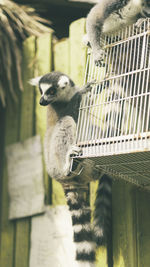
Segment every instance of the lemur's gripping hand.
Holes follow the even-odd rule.
[[[97,52],[93,52],[94,62],[96,66],[100,67],[104,67],[105,65],[104,61],[105,55],[106,55],[104,50],[103,49],[99,49]]]
[[[101,67],[105,66],[104,61],[104,59],[106,55],[105,51],[103,49],[99,48],[97,51],[93,51],[93,56],[95,65]],[[90,48],[91,48],[91,45],[87,34],[86,33],[83,37],[83,41],[82,39],[84,45]]]
[[[91,80],[93,81],[89,82],[83,86],[81,90],[80,91],[81,94],[84,94],[92,90],[93,86],[96,82],[96,80]]]

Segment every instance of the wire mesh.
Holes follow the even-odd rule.
[[[148,185],[148,178],[150,180],[145,174],[144,170],[150,173],[150,166],[148,171],[146,163],[150,165],[150,161],[149,152],[145,162],[144,152],[150,151],[150,19],[145,19],[138,28],[136,24],[129,26],[121,30],[116,34],[112,34],[108,36],[102,36],[101,41],[104,50],[103,61],[103,67],[96,67],[94,63],[91,51],[88,51],[85,78],[84,83],[96,80],[91,92],[84,96],[80,107],[77,128],[77,145],[82,148],[82,154],[74,158],[78,159],[83,158],[92,158],[95,162],[95,166],[100,168],[113,175],[133,182],[142,185]],[[123,160],[121,165],[118,158],[125,159],[125,167]],[[141,171],[137,170],[141,167]],[[131,163],[131,157],[133,161]]]

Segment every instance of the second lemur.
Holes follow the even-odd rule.
[[[108,34],[116,32],[126,26],[134,23],[141,18],[150,17],[150,0],[99,0],[99,3],[94,6],[90,11],[87,17],[86,27],[87,29],[87,38],[90,43],[91,48],[92,47],[95,64],[101,66],[102,64],[104,52],[100,43],[101,33]]]
[[[71,167],[71,154],[82,153],[79,147],[76,146],[76,127],[81,99],[83,94],[92,89],[92,83],[88,83],[82,88],[78,88],[68,76],[60,72],[52,72],[43,76],[35,78],[31,80],[31,85],[38,85],[41,95],[40,104],[47,107],[47,128],[45,138],[44,147],[45,161],[48,174],[61,183],[64,189],[72,219],[74,234],[74,240],[76,244],[76,260],[80,261],[80,266],[89,267],[94,267],[95,255],[95,250],[97,245],[103,245],[107,243],[110,234],[111,214],[111,179],[93,166],[91,161],[90,165],[85,159],[82,163],[76,164]],[[83,192],[87,192],[89,181],[99,179],[99,184],[95,203],[94,224],[93,222],[94,227],[91,226],[90,219],[91,214],[89,206],[83,197]]]

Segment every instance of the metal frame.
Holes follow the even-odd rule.
[[[116,34],[101,37],[101,41],[104,51],[102,67],[95,67],[90,49],[88,52],[84,83],[97,80],[90,94],[89,92],[83,97],[79,112],[79,116],[77,128],[77,145],[82,148],[82,152],[79,156],[75,156],[73,160],[88,159],[92,159],[95,163],[95,168],[100,168],[114,177],[119,177],[138,185],[147,187],[150,182],[150,104],[150,19],[144,19],[138,28],[136,24],[129,26],[121,30]]]

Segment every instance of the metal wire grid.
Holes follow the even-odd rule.
[[[93,158],[99,167],[109,172],[118,174],[132,180],[136,180],[137,173],[132,169],[134,165],[133,162],[137,161],[143,163],[143,153],[136,153],[150,150],[150,65],[150,19],[145,19],[139,27],[133,25],[121,30],[116,34],[101,37],[101,41],[104,51],[103,59],[104,67],[95,67],[91,51],[88,52],[85,76],[85,83],[93,80],[97,80],[91,92],[84,96],[80,108],[77,129],[77,142],[78,146],[82,147],[82,154],[75,158]],[[106,164],[109,157],[104,156],[117,155],[121,157],[126,154],[129,161],[124,170],[122,165],[122,171],[118,171],[118,161],[112,166],[110,163]],[[133,153],[135,160],[131,163],[129,153]],[[138,183],[144,182],[144,179],[138,179]],[[102,164],[102,158],[105,158],[105,164]],[[147,160],[150,166],[149,157]],[[139,155],[142,156],[141,161]],[[133,165],[129,167],[130,163]]]
[[[95,67],[91,53],[88,55],[86,69],[85,82],[88,81],[96,80],[96,84],[93,88],[92,93],[85,96],[81,104],[79,115],[77,134],[77,144],[83,147],[90,147],[91,145],[98,147],[98,144],[107,144],[118,143],[132,140],[134,145],[136,140],[150,137],[150,127],[149,123],[150,107],[150,89],[149,85],[150,79],[150,20],[145,20],[139,29],[134,25],[127,28],[121,31],[116,35],[112,35],[109,37],[105,36],[103,40],[102,39],[105,52],[103,60],[105,64],[105,67]],[[91,148],[89,152],[91,153]]]

